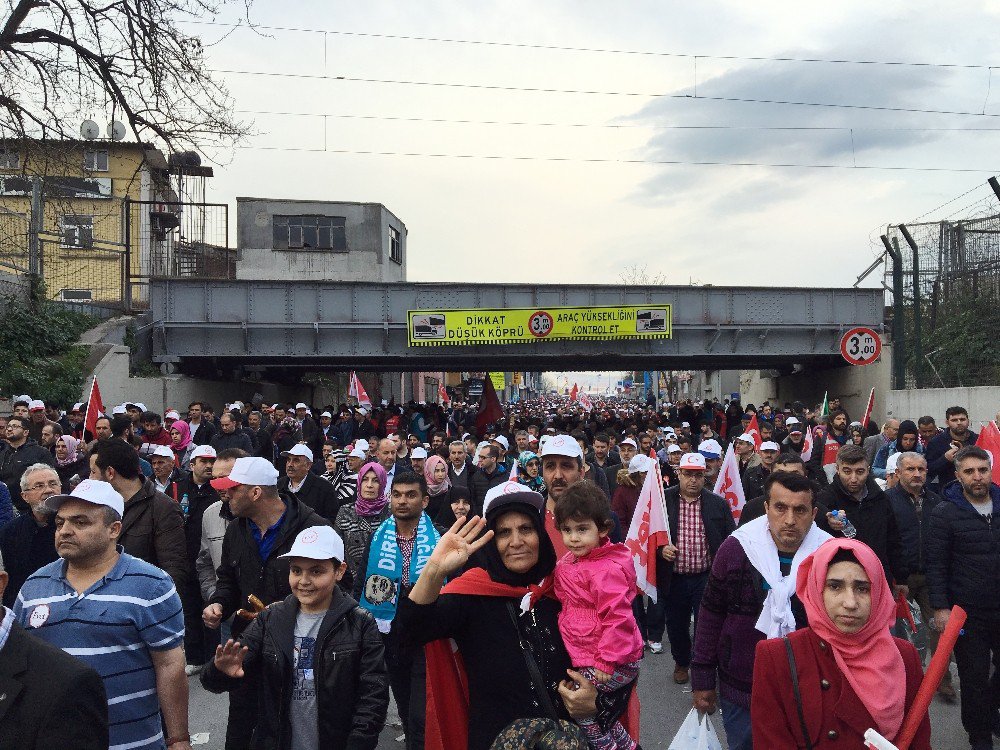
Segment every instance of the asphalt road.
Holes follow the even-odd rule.
[[[642,709],[642,745],[645,750],[667,750],[674,735],[691,706],[689,687],[674,684],[672,678],[673,661],[666,650],[662,655],[645,655],[638,685]],[[228,696],[214,695],[203,690],[197,678],[190,678],[190,728],[192,735],[207,735],[198,746],[204,750],[223,750],[228,706]],[[936,699],[930,708],[934,750],[966,750],[969,745],[961,725],[958,705],[947,705]],[[387,725],[380,738],[378,750],[400,750],[404,743],[394,741],[403,733],[397,726]],[[724,727],[717,713],[713,718],[718,735],[724,738]],[[390,721],[395,719],[394,707],[390,705]]]

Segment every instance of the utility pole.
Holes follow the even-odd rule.
[[[40,249],[40,237],[44,224],[44,198],[42,177],[35,175],[32,180],[31,208],[29,217],[28,236],[28,265],[29,287],[29,304],[34,307],[37,297],[40,293],[40,287],[43,276],[43,264]]]

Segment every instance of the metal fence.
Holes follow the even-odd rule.
[[[902,298],[903,342],[896,342],[905,363],[905,388],[1000,385],[1000,345],[995,334],[1000,320],[1000,209],[994,196],[979,202],[976,214],[933,222],[905,224],[905,231],[898,226],[889,226],[886,234],[902,261],[903,293]],[[892,262],[886,261],[886,288],[892,289]],[[907,231],[916,249],[906,241]]]

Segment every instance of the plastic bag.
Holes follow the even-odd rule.
[[[722,745],[711,721],[707,714],[700,714],[696,709],[692,708],[669,746],[668,750],[722,750]]]

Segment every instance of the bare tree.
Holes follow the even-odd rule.
[[[139,142],[154,142],[172,152],[235,143],[248,132],[248,125],[234,118],[228,91],[206,68],[202,40],[181,30],[178,25],[186,20],[212,20],[228,0],[7,0],[9,9],[0,29],[0,139],[78,139],[81,113],[98,112],[126,123]]]
[[[666,274],[660,271],[651,274],[648,269],[648,265],[635,263],[625,267],[619,274],[620,283],[624,286],[654,286],[667,284],[668,280]]]

